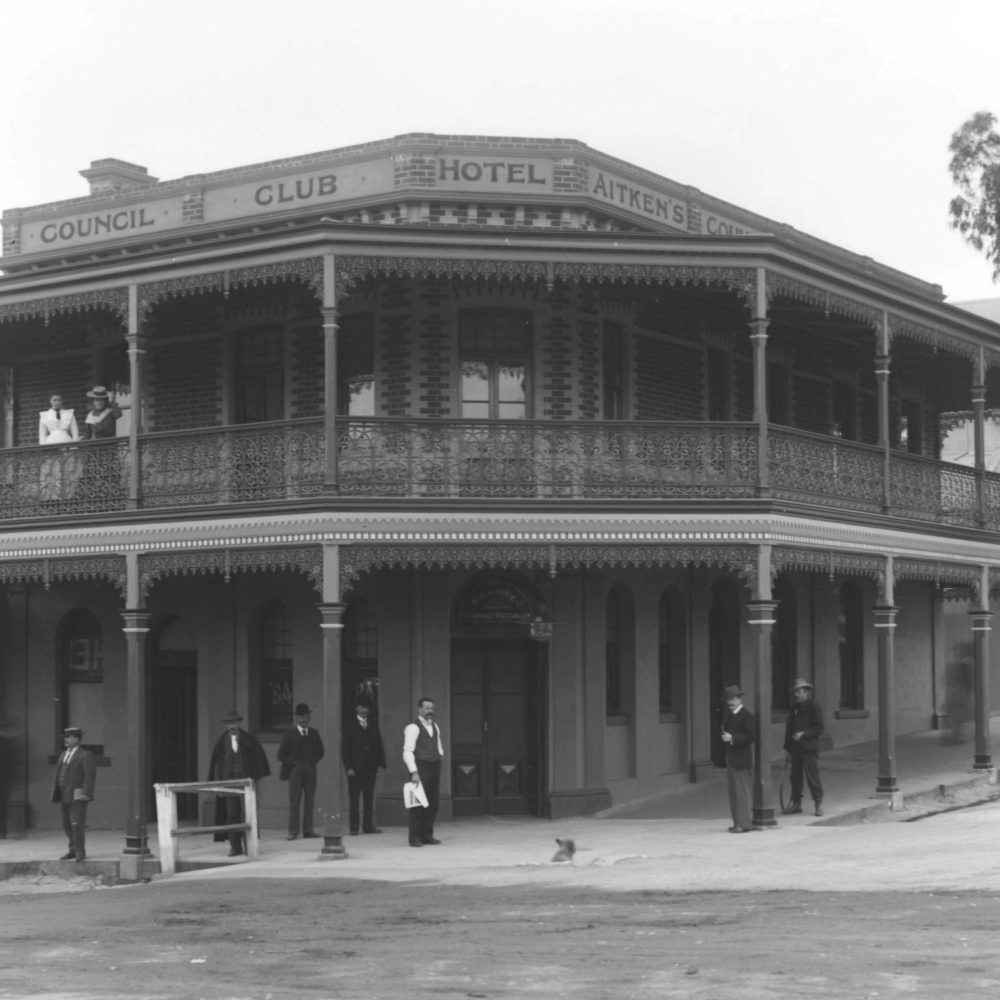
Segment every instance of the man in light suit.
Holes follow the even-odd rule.
[[[52,788],[51,801],[61,806],[63,828],[68,838],[69,850],[59,859],[65,861],[69,860],[84,861],[86,856],[85,836],[87,805],[93,799],[96,773],[96,763],[92,754],[81,746],[83,731],[78,727],[67,727],[63,733],[64,750],[59,758]]]
[[[277,755],[282,767],[279,774],[280,780],[287,780],[289,793],[288,840],[296,839],[301,831],[304,838],[319,837],[314,828],[314,805],[317,782],[317,764],[324,756],[325,750],[320,734],[316,729],[309,726],[310,710],[308,704],[300,703],[294,708],[295,724],[282,738]]]

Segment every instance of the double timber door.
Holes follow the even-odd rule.
[[[453,812],[455,816],[528,814],[540,815],[543,671],[544,647],[526,640],[455,639],[452,649],[451,694]]]

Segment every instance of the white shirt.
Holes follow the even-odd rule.
[[[417,771],[416,761],[414,753],[419,733],[418,724],[423,726],[428,735],[437,737],[438,752],[443,758],[444,754],[439,728],[432,722],[428,723],[422,718],[417,722],[408,724],[404,729],[404,743],[402,757],[404,764],[411,774]]]

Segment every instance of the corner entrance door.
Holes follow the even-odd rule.
[[[197,754],[197,654],[195,650],[157,650],[152,681],[152,737],[151,770],[153,783],[173,783],[199,780]],[[198,799],[196,794],[178,794],[177,801],[178,819],[197,819]]]
[[[542,687],[538,645],[527,641],[481,640],[457,640],[453,643],[452,662],[451,746],[453,811],[456,816],[521,814],[540,815]]]

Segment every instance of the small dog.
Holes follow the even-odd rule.
[[[559,848],[552,858],[551,862],[571,862],[576,852],[575,842],[571,839],[558,839],[557,837],[556,842]]]

